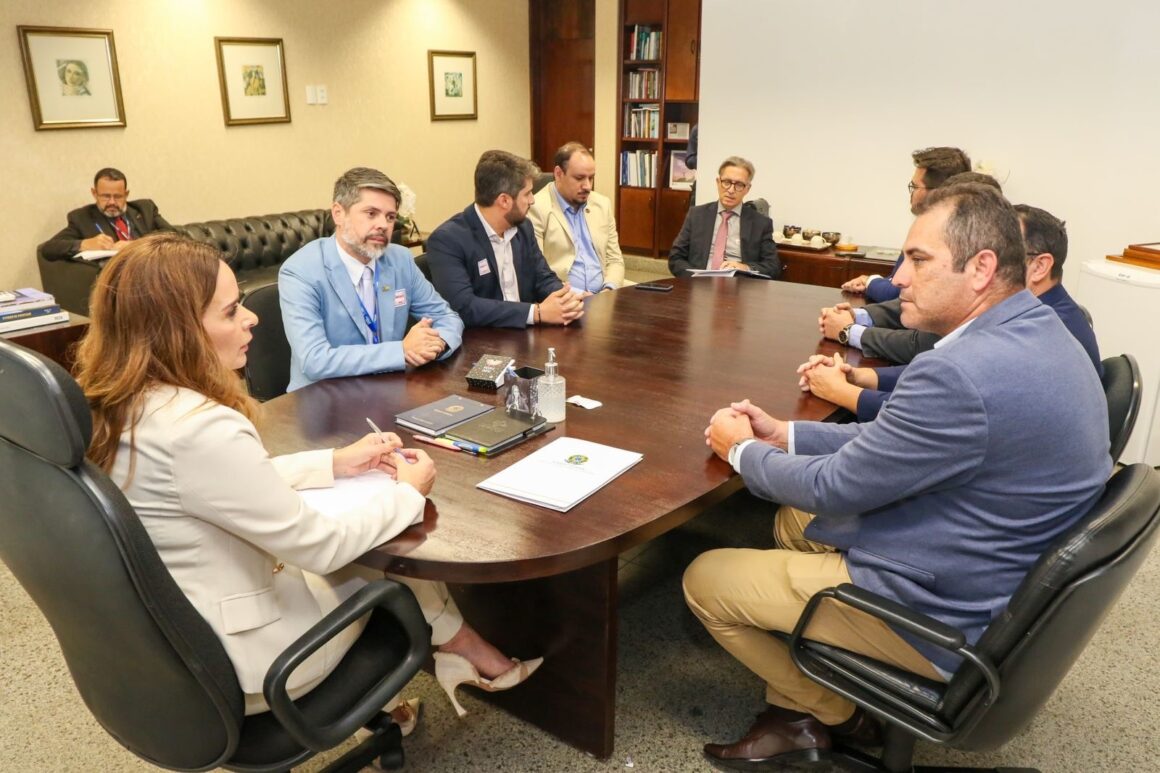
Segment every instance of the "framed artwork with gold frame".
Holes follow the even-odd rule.
[[[17,26],[34,127],[38,130],[107,127],[125,127],[126,123],[115,48],[112,30],[55,27]]]
[[[291,122],[283,39],[259,38],[214,37],[224,119],[227,126]]]
[[[477,119],[476,53],[470,52],[428,50],[431,121]]]

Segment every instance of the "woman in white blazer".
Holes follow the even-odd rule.
[[[90,329],[78,352],[78,379],[93,409],[93,438],[88,454],[124,490],[176,582],[222,640],[246,697],[246,714],[268,710],[261,693],[264,676],[275,656],[365,582],[370,570],[349,566],[354,559],[419,521],[436,474],[432,459],[422,450],[404,449],[396,434],[368,435],[348,446],[270,458],[251,422],[260,408],[246,393],[236,371],[243,367],[256,316],[241,305],[236,279],[215,248],[164,232],[135,241],[107,263],[92,291]],[[413,588],[431,626],[441,681],[457,708],[452,689],[464,681],[488,689],[505,689],[525,679],[541,661],[512,662],[464,622],[442,583],[400,579]],[[397,479],[386,496],[331,518],[306,505],[295,489],[333,486],[335,477],[359,475],[376,468]],[[291,695],[303,695],[330,673],[362,630],[360,623],[308,659],[289,679]]]

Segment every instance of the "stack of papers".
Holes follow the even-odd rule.
[[[116,254],[116,250],[83,250],[75,256],[86,261],[100,261],[110,258]]]
[[[574,438],[562,437],[548,444],[500,472],[479,483],[479,488],[514,499],[566,512],[643,459],[642,454]]]
[[[329,517],[336,517],[366,505],[373,500],[393,496],[390,492],[396,482],[385,472],[376,469],[353,477],[336,479],[334,487],[302,490],[298,492],[302,499],[312,508]]]
[[[687,269],[687,273],[694,277],[732,277],[740,275],[767,279],[771,278],[766,274],[751,270],[730,268],[728,269]]]

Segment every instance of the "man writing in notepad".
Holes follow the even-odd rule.
[[[103,168],[96,173],[91,191],[95,203],[73,210],[68,214],[66,227],[40,246],[39,250],[46,260],[65,260],[85,250],[119,250],[133,240],[152,232],[173,230],[170,224],[162,217],[153,201],[148,199],[128,200],[129,192],[125,175],[115,168]]]

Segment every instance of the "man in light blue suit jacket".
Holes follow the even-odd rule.
[[[289,392],[322,379],[398,370],[448,356],[462,343],[463,322],[420,272],[407,248],[389,243],[401,195],[392,181],[378,170],[355,167],[336,181],[332,211],[336,226],[335,235],[310,242],[284,262],[279,272],[279,294],[285,332],[292,351]],[[413,316],[420,321],[407,331],[408,320]]]
[[[972,644],[1001,610],[1039,555],[1096,503],[1111,468],[1106,404],[1099,379],[1086,354],[1053,311],[1024,289],[1025,248],[1014,208],[992,189],[974,184],[934,190],[919,209],[905,246],[905,260],[896,277],[906,326],[943,335],[938,348],[915,357],[875,421],[862,424],[778,421],[746,401],[717,412],[705,434],[715,453],[731,462],[757,496],[816,513],[803,534],[823,552],[732,550],[707,552],[691,565],[684,578],[687,603],[718,642],[766,681],[769,708],[740,742],[706,745],[706,754],[726,764],[751,764],[839,741],[873,741],[874,723],[849,702],[804,677],[793,664],[785,645],[765,631],[791,629],[810,595],[822,588],[850,581],[961,630]],[[836,604],[811,627],[811,635],[937,679],[957,668],[956,656]]]

